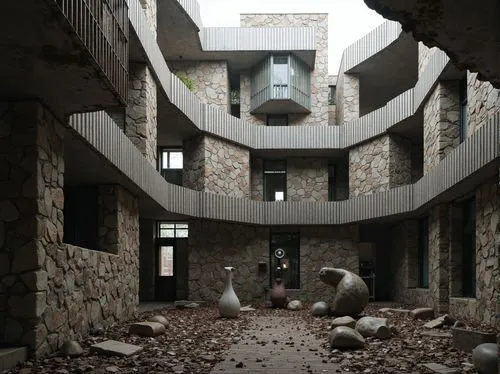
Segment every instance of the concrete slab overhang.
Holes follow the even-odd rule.
[[[202,27],[199,12],[199,6],[196,1],[160,0],[158,4],[157,23],[157,41],[165,60],[226,60],[230,69],[234,71],[251,68],[272,51],[285,52],[292,52],[312,68],[315,62],[316,51],[315,46],[315,33],[313,27],[252,28],[228,27]]]
[[[106,53],[105,49],[91,53],[90,37],[85,41],[80,38],[79,32],[75,27],[84,22],[93,22],[82,15],[87,10],[83,4],[80,9],[81,18],[69,20],[62,9],[52,0],[33,1],[29,0],[8,0],[2,2],[2,10],[0,14],[0,69],[2,73],[2,80],[0,86],[0,97],[7,100],[32,99],[40,99],[60,117],[76,112],[101,109],[106,107],[123,106],[126,102],[126,90],[121,92],[105,72],[105,68],[98,63],[97,53]],[[125,65],[121,83],[125,86],[127,78]],[[105,36],[93,35],[96,41]]]
[[[460,68],[478,72],[478,79],[489,81],[496,88],[500,88],[500,24],[498,20],[500,13],[500,3],[496,0],[481,0],[473,2],[467,1],[443,0],[364,0],[368,7],[375,10],[386,18],[400,22],[404,31],[412,32],[415,39],[422,42],[430,47],[436,46],[445,51],[452,61]]]

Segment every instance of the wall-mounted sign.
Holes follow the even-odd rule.
[[[274,254],[276,258],[280,259],[284,257],[285,255],[285,251],[283,249],[279,248],[275,250]]]

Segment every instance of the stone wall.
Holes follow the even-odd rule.
[[[203,103],[209,104],[227,113],[230,113],[230,91],[228,67],[226,61],[168,61],[171,72],[177,75],[182,74],[190,78],[193,82],[193,87],[192,91],[199,99]]]
[[[263,201],[263,160],[259,158],[251,158],[251,200]]]
[[[157,31],[157,0],[140,0],[141,5],[144,10],[147,19],[150,27],[156,39]]]
[[[314,69],[311,73],[311,114],[307,115],[298,115],[290,116],[289,121],[289,125],[307,125],[328,126],[328,14],[241,14],[240,19],[240,27],[315,27],[316,57]],[[249,106],[241,104],[241,112],[241,118],[247,120],[251,123],[262,124],[266,123],[262,120],[262,116],[258,116],[254,119],[250,119]],[[244,89],[243,84],[240,89],[242,101],[247,100],[249,105],[250,91],[248,88]],[[240,80],[240,85],[244,79],[249,79],[242,76]],[[244,95],[249,98],[244,99]],[[245,86],[249,87],[249,83]]]
[[[184,142],[184,165],[183,176],[184,186],[195,190],[242,198],[250,198],[250,170],[249,163],[250,161],[248,149],[235,145],[224,140],[205,135],[202,135]]]
[[[467,72],[467,95],[468,117],[468,131],[467,135],[470,136],[479,128],[487,122],[485,121],[500,109],[500,90],[496,89],[488,82],[478,80],[477,73],[473,73]]]
[[[337,93],[336,98],[337,102],[336,107],[336,120],[338,124],[347,123],[359,118],[359,79],[354,75],[341,72],[339,75],[337,83]]]
[[[481,185],[476,191],[476,298],[466,298],[452,297],[450,300],[450,313],[457,318],[472,319],[494,326],[497,322],[495,318],[497,300],[500,295],[499,284],[495,284],[495,280],[500,276],[499,257],[498,249],[495,244],[495,236],[499,236],[500,228],[500,196],[496,178]],[[455,278],[458,274],[452,274]]]
[[[387,134],[374,139],[354,147],[349,150],[349,193],[350,197],[369,194],[376,192],[386,191],[392,188],[411,183],[411,143],[407,140],[394,134]]]
[[[250,114],[251,88],[251,71],[246,70],[241,72],[240,77],[240,118],[250,124],[255,125],[266,125],[266,114]]]
[[[424,106],[424,135],[423,139],[424,145],[424,173],[428,173],[431,170],[458,145],[460,141],[459,118],[459,80],[439,82],[429,97]]]
[[[328,201],[328,159],[324,158],[316,158],[296,157],[287,159],[287,201]]]
[[[391,288],[391,296],[396,301],[406,303],[413,303],[414,299],[408,290],[418,286],[418,221],[412,221],[408,220],[395,225],[391,230],[391,267],[392,271]]]
[[[155,79],[146,64],[130,64],[129,75],[129,91],[128,106],[126,112],[126,120],[125,133],[132,142],[152,165],[156,168],[157,152],[157,91]]]
[[[266,227],[257,227],[209,221],[195,221],[190,224],[189,251],[189,298],[210,301],[218,301],[224,289],[224,266],[235,266],[233,287],[241,302],[246,302],[255,299],[265,299],[265,288],[269,286],[269,246],[270,230]],[[302,300],[315,300],[324,299],[328,301],[333,297],[333,291],[319,280],[318,273],[322,266],[342,267],[358,273],[358,234],[356,225],[342,227],[303,227],[286,231],[300,231],[300,290],[292,290],[290,294]],[[267,271],[259,274],[259,261],[266,265]]]

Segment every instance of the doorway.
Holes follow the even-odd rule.
[[[155,282],[155,299],[159,301],[174,301],[176,298],[176,269],[175,265],[176,253],[176,243],[174,239],[158,239],[156,249],[156,265],[157,263]]]

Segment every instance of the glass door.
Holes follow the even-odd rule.
[[[157,258],[155,290],[155,296],[156,300],[167,301],[174,301],[176,297],[176,270],[175,268],[176,250],[175,240],[167,239],[159,239],[157,242],[157,250],[156,248]]]

